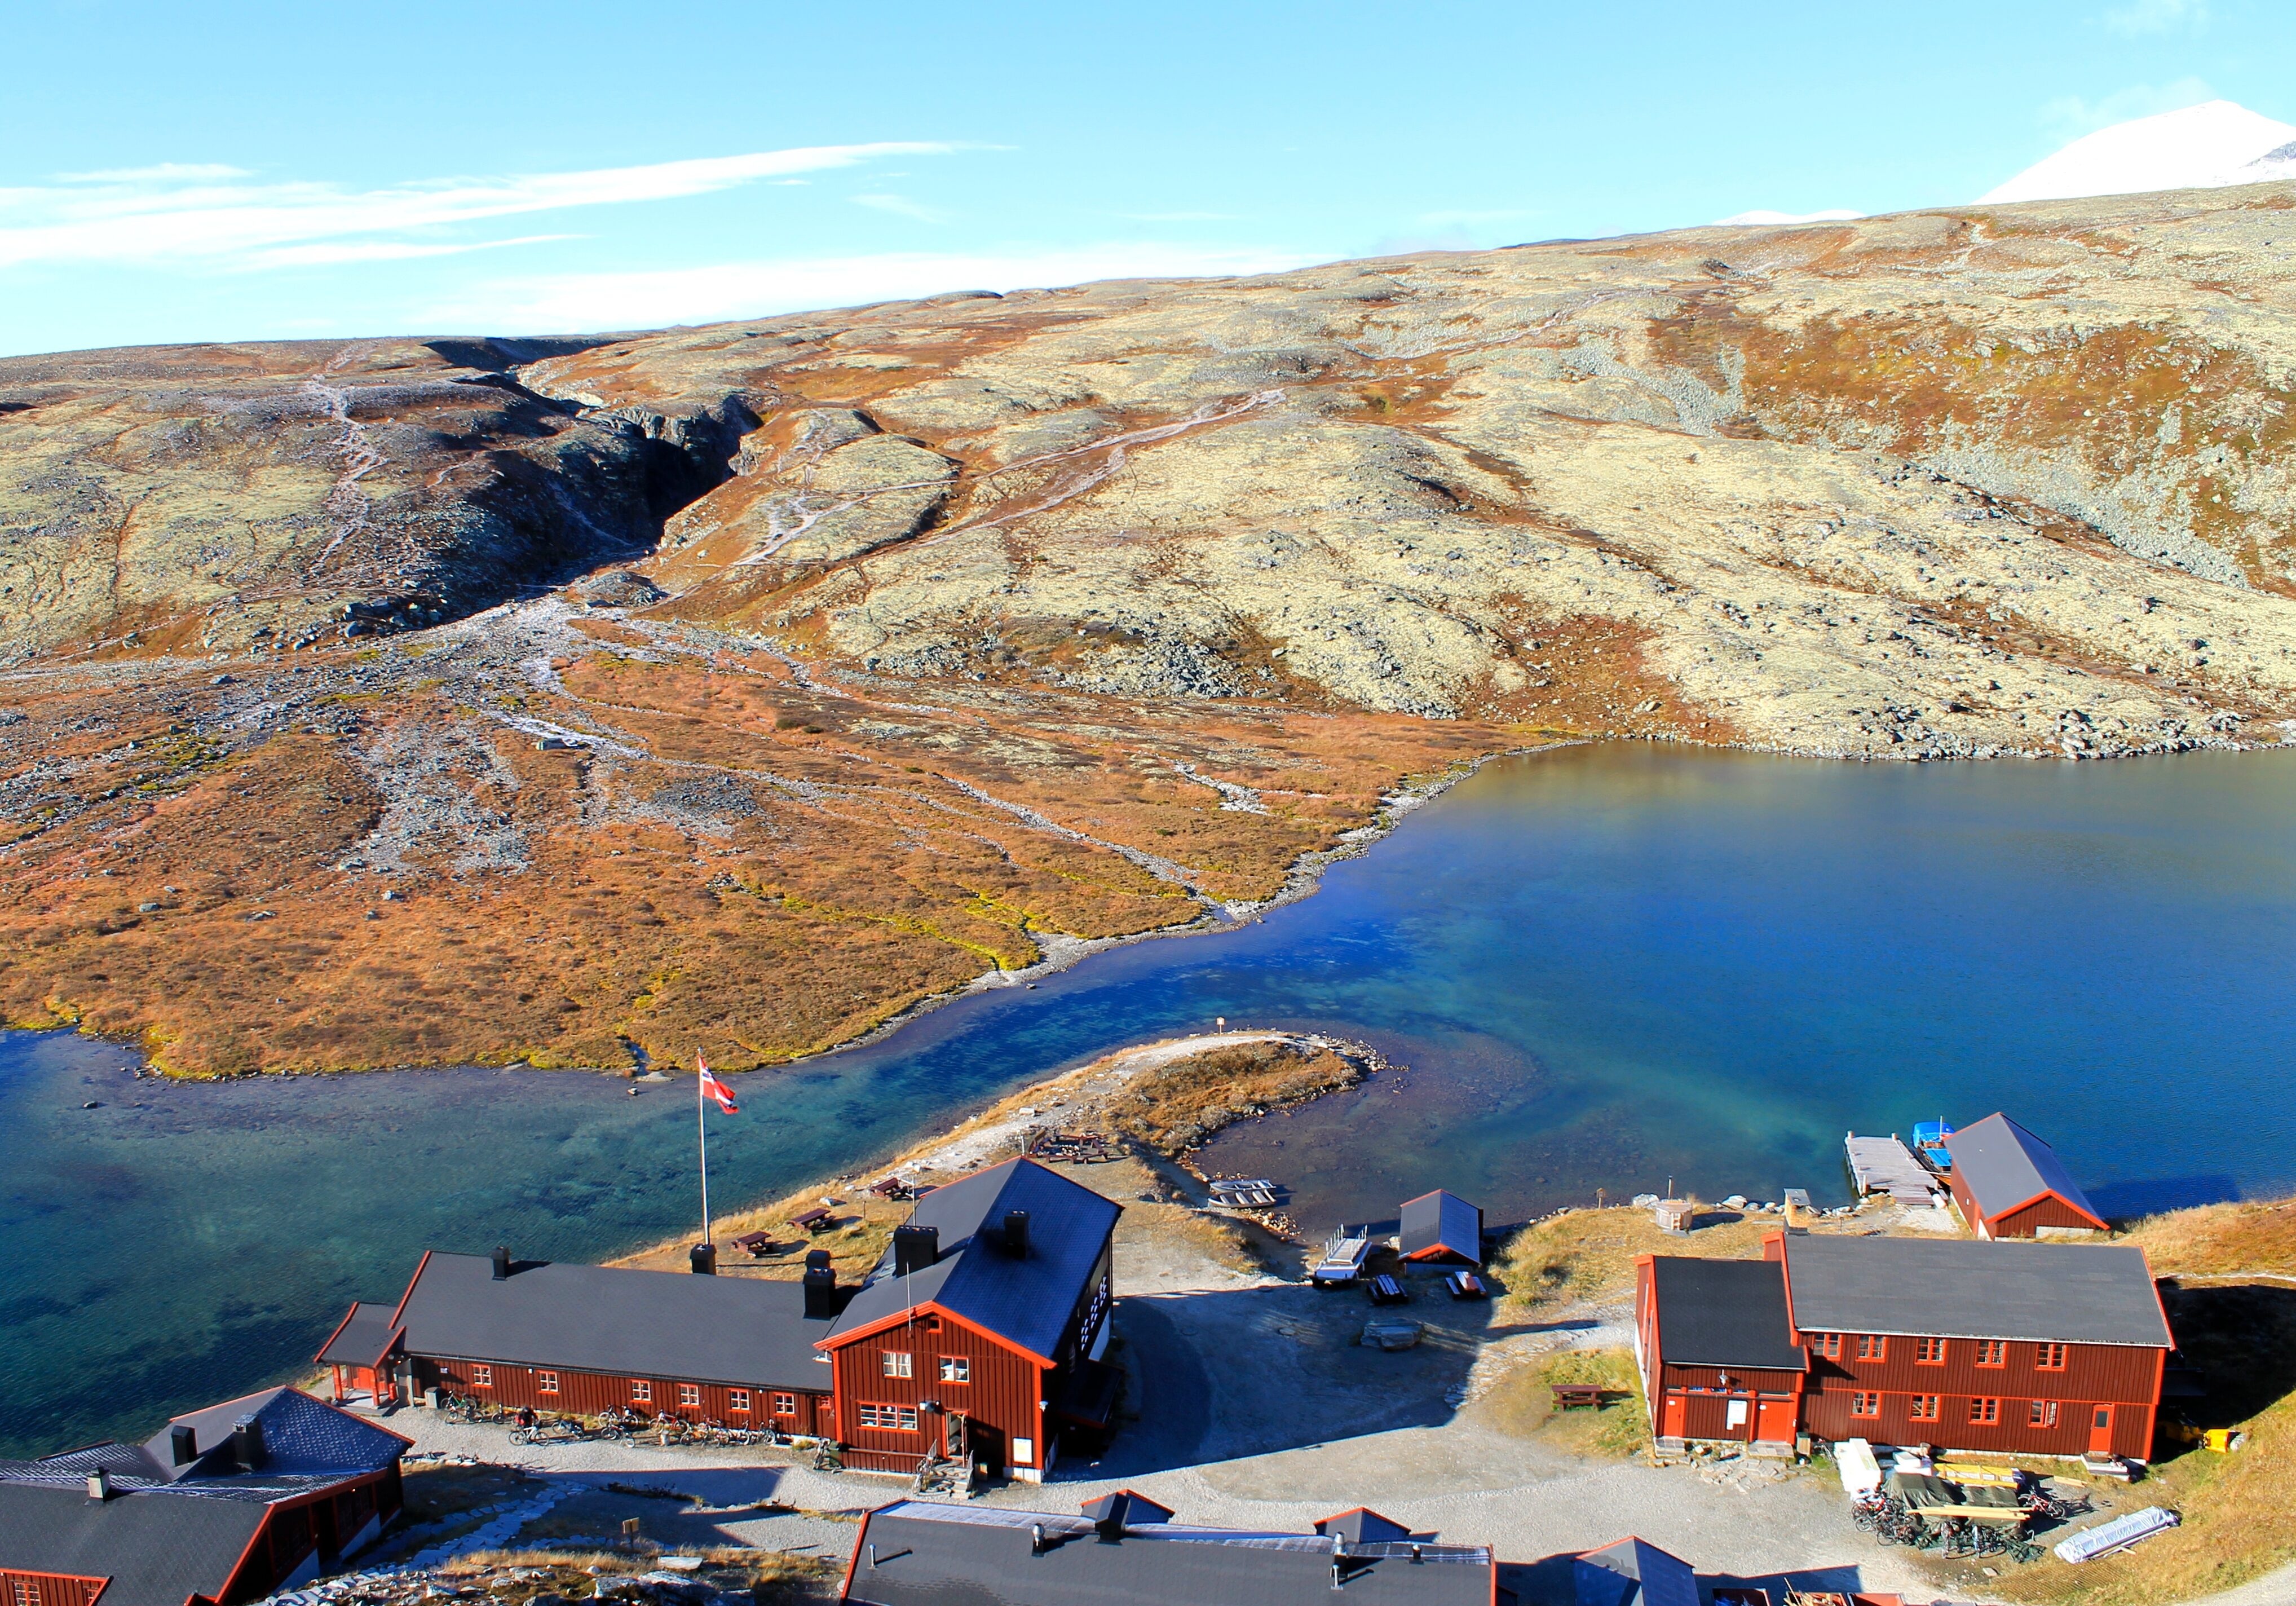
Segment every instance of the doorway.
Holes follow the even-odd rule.
[[[2110,1404],[2098,1404],[2093,1406],[2088,1447],[2091,1454],[2108,1454],[2112,1452],[2114,1406]]]
[[[1759,1442],[1776,1444],[1791,1444],[1795,1438],[1796,1418],[1795,1401],[1791,1397],[1765,1397],[1758,1399],[1755,1439]]]
[[[1678,1394],[1669,1394],[1663,1397],[1660,1436],[1671,1438],[1680,1438],[1684,1436],[1686,1405],[1685,1397]]]

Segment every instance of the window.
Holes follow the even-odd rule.
[[[1978,1341],[1977,1348],[1976,1364],[1980,1367],[1999,1368],[2006,1365],[2006,1342],[2000,1340],[1986,1340]]]
[[[678,1403],[681,1407],[699,1407],[702,1402],[700,1386],[693,1384],[681,1384],[678,1388]]]
[[[1969,1407],[1969,1422],[1974,1425],[1997,1425],[2000,1420],[2000,1399],[1994,1397],[1972,1398]]]
[[[537,1372],[537,1388],[538,1393],[554,1395],[559,1392],[559,1375],[557,1372],[545,1370]]]
[[[881,1351],[882,1374],[887,1377],[906,1379],[913,1377],[913,1357],[910,1352]]]
[[[1852,1398],[1851,1416],[1862,1418],[1879,1418],[1881,1406],[1881,1394],[1877,1391],[1861,1391],[1854,1392]]]
[[[492,1387],[491,1367],[488,1364],[475,1364],[472,1370],[472,1382],[473,1387]]]
[[[1944,1364],[1947,1357],[1947,1340],[1936,1337],[1923,1337],[1917,1340],[1915,1359],[1917,1364],[1936,1365]]]
[[[1916,1395],[1912,1397],[1911,1420],[1918,1422],[1938,1422],[1941,1414],[1941,1398],[1936,1395]]]
[[[797,1400],[793,1392],[775,1392],[772,1397],[772,1413],[778,1416],[792,1416],[796,1414]]]
[[[1887,1349],[1886,1337],[1875,1335],[1858,1335],[1855,1343],[1855,1356],[1859,1361],[1882,1361],[1886,1359]]]
[[[2068,1346],[2061,1342],[2047,1342],[2038,1345],[2037,1368],[2045,1371],[2066,1371],[2068,1360]]]
[[[2036,1399],[2030,1402],[2029,1415],[2029,1425],[2037,1428],[2053,1428],[2058,1424],[2058,1405],[2055,1401]]]
[[[946,1382],[970,1383],[970,1358],[963,1356],[944,1356],[939,1358],[939,1380]]]
[[[859,1425],[865,1429],[872,1429],[914,1431],[918,1430],[918,1413],[915,1406],[863,1403],[858,1405]]]
[[[650,1404],[652,1398],[650,1380],[630,1380],[630,1397],[633,1403],[641,1404]]]
[[[11,1579],[13,1606],[40,1606],[38,1593],[32,1580],[22,1578]]]
[[[730,1412],[746,1413],[750,1411],[750,1392],[745,1389],[731,1389],[728,1392],[728,1408]]]
[[[1812,1355],[1825,1359],[1838,1361],[1841,1355],[1842,1334],[1835,1333],[1821,1333],[1809,1335],[1809,1345]]]

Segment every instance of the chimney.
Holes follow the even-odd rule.
[[[112,1493],[108,1471],[100,1467],[86,1474],[86,1486],[87,1495],[90,1499],[100,1502],[107,1500]]]
[[[232,1431],[233,1447],[235,1458],[242,1468],[250,1471],[260,1469],[268,1461],[261,1422],[252,1413],[236,1419]]]
[[[827,1320],[838,1315],[840,1305],[837,1276],[825,1250],[809,1252],[802,1280],[804,1318],[810,1320]]]
[[[1012,1209],[1005,1213],[1003,1222],[1003,1241],[1005,1252],[1015,1258],[1025,1258],[1029,1251],[1029,1214],[1026,1210]]]
[[[938,1227],[911,1224],[897,1226],[894,1234],[895,1275],[906,1276],[932,1266],[938,1261]]]
[[[690,1271],[696,1274],[715,1274],[715,1244],[705,1242],[693,1245],[690,1250]]]
[[[177,1467],[188,1465],[199,1458],[195,1430],[191,1425],[179,1423],[171,1426],[169,1437],[172,1464]]]
[[[493,1280],[497,1281],[506,1280],[511,1274],[511,1256],[507,1246],[498,1246],[492,1251]]]

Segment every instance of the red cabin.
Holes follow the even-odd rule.
[[[1966,1225],[1980,1237],[1991,1239],[2090,1233],[2109,1228],[2050,1146],[2004,1114],[1996,1113],[1948,1138],[1952,1196]]]
[[[890,1250],[819,1343],[833,1364],[839,1431],[849,1467],[908,1473],[930,1458],[965,1462],[1021,1480],[1041,1481],[1063,1426],[1104,1429],[1113,1410],[1116,1372],[1103,1363],[1112,1299],[1111,1239],[1120,1206],[1034,1161],[1021,1158],[925,1194],[896,1234]]]
[[[1767,1238],[1763,1262],[1721,1262],[1645,1256],[1638,1271],[1636,1348],[1654,1429],[1660,1439],[1775,1441],[1779,1427],[1763,1421],[1766,1395],[1782,1425],[1790,1394],[1799,1430],[1831,1441],[1856,1438],[1982,1454],[2149,1456],[2171,1332],[2142,1250],[2122,1246],[2059,1246],[1779,1233]]]

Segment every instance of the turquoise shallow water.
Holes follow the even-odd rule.
[[[990,1095],[1131,1040],[1230,1023],[1309,1027],[1370,1038],[1411,1070],[1395,1082],[1234,1129],[1203,1157],[1215,1168],[1277,1176],[1308,1224],[1386,1217],[1410,1192],[1451,1185],[1505,1222],[1564,1201],[1664,1186],[1772,1197],[1788,1184],[1841,1198],[1840,1135],[2006,1109],[2054,1141],[2107,1209],[2128,1210],[2295,1188],[2296,752],[2072,765],[1866,766],[1620,746],[1580,748],[1497,764],[1416,815],[1364,858],[1333,867],[1318,895],[1234,932],[1111,951],[1042,986],[966,997],[876,1045],[740,1082],[744,1113],[712,1126],[713,1190],[722,1206],[850,1168]],[[176,1086],[131,1079],[124,1051],[66,1036],[0,1037],[0,1454],[150,1430],[155,1416],[293,1373],[353,1298],[396,1295],[422,1247],[594,1258],[684,1229],[694,1220],[690,1084],[630,1096],[619,1078],[527,1071],[447,1071]]]

